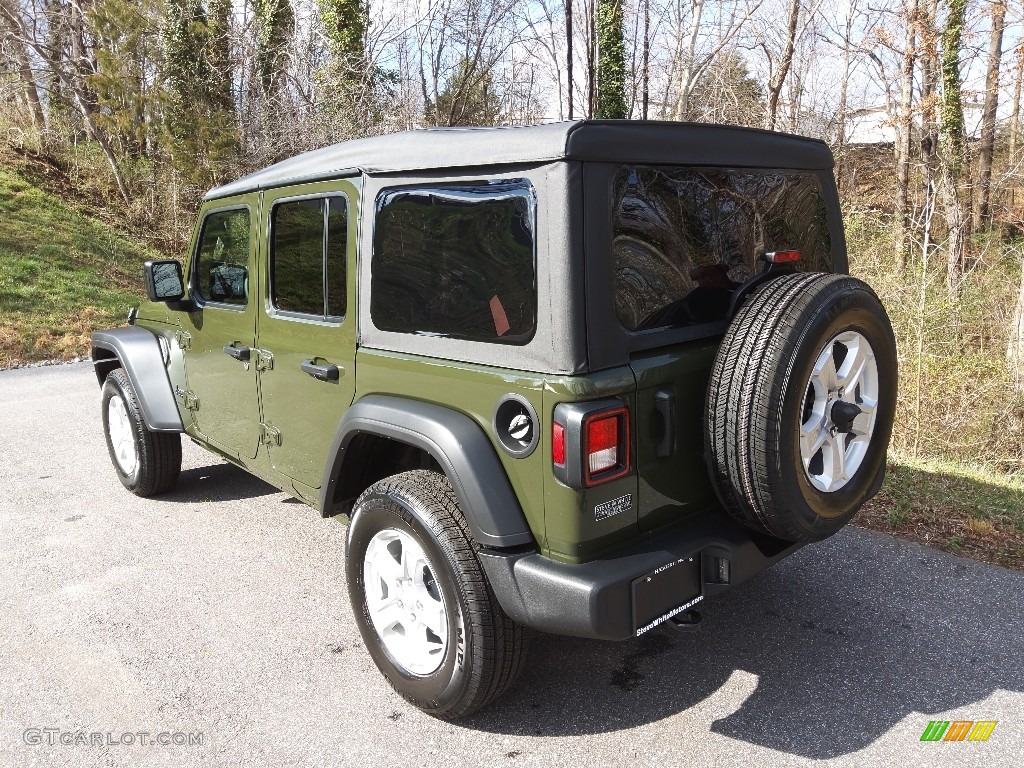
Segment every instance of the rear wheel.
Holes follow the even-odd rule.
[[[346,544],[346,567],[350,599],[362,638],[375,663],[398,693],[419,708],[438,717],[453,719],[472,713],[507,691],[523,669],[526,651],[524,629],[509,618],[497,602],[476,555],[472,539],[453,490],[444,475],[420,469],[396,475],[372,485],[355,503]]]
[[[717,355],[709,385],[705,429],[709,466],[719,497],[730,513],[749,528],[792,542],[817,541],[838,531],[881,486],[895,410],[897,379],[895,340],[886,312],[869,286],[851,277],[811,273],[787,275],[767,283],[745,302],[728,330]]]
[[[150,431],[146,425],[133,386],[122,368],[116,368],[107,376],[102,391],[102,417],[108,451],[119,479],[126,488],[139,496],[148,496],[167,492],[173,488],[180,473],[182,457],[180,435],[176,433],[159,433]]]

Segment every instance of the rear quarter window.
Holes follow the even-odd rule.
[[[817,177],[813,173],[776,170],[724,169],[699,169],[675,167],[622,167],[613,181],[613,254],[616,315],[624,328],[631,331],[700,325],[725,320],[733,290],[759,270],[758,259],[764,252],[794,249],[802,251],[801,270],[832,271],[832,251],[826,208]]]
[[[376,204],[371,285],[371,319],[379,330],[506,344],[525,344],[532,338],[536,324],[536,265],[534,241],[535,194],[525,179],[498,182],[394,189],[381,193]]]

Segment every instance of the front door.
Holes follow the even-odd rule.
[[[228,200],[205,212],[189,269],[191,295],[197,309],[182,317],[183,333],[178,340],[184,346],[188,392],[179,394],[191,410],[201,436],[214,447],[231,456],[243,460],[255,457],[259,446],[259,428],[256,373],[251,357],[255,339],[256,303],[250,287],[255,285],[256,237],[258,218],[258,196],[248,195]]]
[[[265,193],[262,230],[268,233],[265,257],[266,265],[258,330],[260,399],[265,437],[273,470],[293,480],[298,491],[320,488],[326,457],[342,416],[355,394],[355,294],[354,287],[357,188],[349,181],[333,181]]]

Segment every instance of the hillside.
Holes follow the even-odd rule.
[[[146,259],[159,258],[155,251],[83,210],[83,206],[67,202],[38,186],[26,172],[27,166],[13,155],[0,155],[0,369],[28,361],[51,359],[68,359],[88,354],[88,334],[98,326],[122,324],[129,308],[138,301],[143,292],[141,265]]]

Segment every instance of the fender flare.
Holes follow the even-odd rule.
[[[103,385],[112,361],[116,359],[129,377],[139,402],[146,425],[152,432],[185,432],[167,371],[163,352],[156,336],[152,331],[138,326],[129,326],[113,329],[97,331],[92,334],[92,356],[99,385]]]
[[[371,434],[389,438],[424,450],[441,466],[453,488],[475,540],[483,546],[503,548],[535,543],[519,502],[493,446],[484,431],[467,415],[439,405],[392,396],[368,395],[351,406],[342,418],[330,451],[320,492],[320,510],[329,515],[330,501],[343,474],[348,444],[359,434]]]

